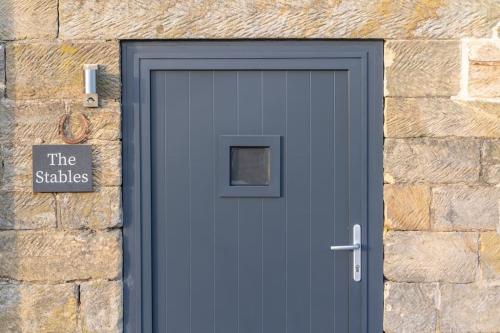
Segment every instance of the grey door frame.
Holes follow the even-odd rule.
[[[360,152],[366,161],[365,173],[361,180],[367,189],[366,200],[361,214],[366,222],[364,232],[367,236],[367,262],[363,264],[366,281],[360,317],[364,332],[381,332],[383,311],[383,249],[382,245],[383,213],[382,195],[383,191],[382,163],[383,145],[383,41],[267,41],[126,41],[121,43],[122,69],[123,205],[124,226],[123,232],[124,270],[124,332],[152,332],[152,298],[151,277],[151,174],[149,107],[150,72],[154,70],[202,70],[244,70],[253,69],[286,70],[301,69],[308,70],[321,69],[359,71],[350,78],[350,86],[362,90],[359,107],[363,108],[359,140],[364,140],[366,151]]]

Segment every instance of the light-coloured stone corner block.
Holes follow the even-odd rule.
[[[51,42],[25,43],[9,43],[6,48],[7,62],[7,97],[14,99],[40,99],[63,98],[80,100],[83,95],[83,64],[90,63],[100,64],[97,81],[97,92],[101,99],[120,99],[119,42],[113,42]]]
[[[39,193],[35,194],[28,190],[21,190],[17,191],[0,191],[0,229],[27,229],[56,228],[56,207],[54,194],[48,193]]]
[[[122,332],[123,306],[122,281],[94,281],[82,283],[80,287],[80,299],[81,303],[80,310],[80,324],[83,332],[108,333],[115,333]]]
[[[79,229],[83,228],[100,229],[118,227],[122,225],[121,202],[121,187],[100,187],[95,192],[85,193],[61,193],[57,195],[62,227],[66,229]]]
[[[197,1],[154,1],[148,2],[128,0],[84,1],[62,0],[60,4],[60,34],[63,39],[168,38],[311,38],[380,38],[395,39],[430,38],[445,39],[465,37],[485,37],[491,35],[491,30],[500,19],[498,4],[495,0],[469,1],[465,7],[461,1],[374,1],[370,0],[348,1],[265,1],[241,0],[215,1],[211,0]]]
[[[469,57],[468,90],[469,94],[473,97],[486,98],[491,98],[500,97],[500,39],[471,39],[468,43]]]
[[[112,230],[114,231],[100,232],[81,231],[75,232],[53,231],[48,232],[32,231],[4,231],[0,233],[0,276],[10,279],[26,281],[65,281],[91,279],[116,279],[121,277],[122,259],[121,230]]]
[[[485,137],[496,138],[500,137],[500,103],[491,103],[471,101],[459,101],[448,98],[399,98],[387,97],[385,101],[385,118],[384,131],[386,137],[402,138],[407,137],[447,137],[451,136],[464,137]]]
[[[455,185],[453,186],[446,186],[436,187],[432,189],[432,226],[433,230],[448,231],[496,230],[499,222],[499,210],[500,188],[491,186],[473,186]]]
[[[417,139],[386,139],[384,147],[384,180],[388,183],[402,183],[423,182],[440,183],[475,182],[479,179],[480,163],[480,141],[473,139],[438,139],[421,138]]]
[[[500,39],[471,39],[468,41],[469,59],[472,63],[480,62],[500,62]]]
[[[460,76],[460,45],[458,41],[437,41],[405,40],[403,41],[389,41],[385,43],[384,59],[385,73],[385,96],[392,96],[411,97],[432,96],[454,96],[459,92]]]
[[[56,38],[58,26],[58,0],[5,0],[0,2],[0,40],[29,39],[51,39]]]
[[[478,267],[478,234],[474,232],[466,233],[434,232],[418,232],[391,231],[385,234],[384,247],[384,273],[386,278],[391,281],[402,282],[442,282],[465,283],[474,281]]]
[[[499,314],[500,304],[500,286],[479,286],[475,284],[445,284],[439,287],[441,292],[440,332],[471,332],[475,333],[486,332],[498,332],[500,325],[500,318]]]
[[[481,233],[480,240],[480,263],[482,274],[482,279],[495,280],[500,280],[500,234],[493,232],[489,232]]]
[[[407,186],[401,185],[390,185],[386,184],[384,187],[385,227],[392,230],[426,230],[430,229],[430,200],[431,202],[430,190],[428,186],[420,185]]]
[[[500,97],[500,61],[492,63],[474,63],[469,65],[469,75],[468,90],[470,95],[474,97],[489,98]]]
[[[58,124],[60,119],[64,114],[69,113],[70,117],[66,128],[69,133],[78,133],[81,128],[79,123],[80,118],[74,115],[77,113],[83,113],[87,118],[89,122],[89,139],[108,140],[119,140],[121,136],[120,131],[120,107],[118,102],[109,102],[98,109],[91,109],[82,107],[80,102],[44,101],[18,101],[4,100],[0,102],[0,142],[11,145],[40,143],[59,144],[64,143],[61,138],[58,132]]]
[[[77,328],[77,293],[76,286],[72,284],[46,285],[33,285],[0,283],[0,320],[2,332],[76,332]]]
[[[437,283],[408,283],[386,282],[384,292],[384,317],[383,321],[384,327],[384,332],[388,333],[409,332],[432,333],[436,332],[438,313],[438,303],[439,291]]]

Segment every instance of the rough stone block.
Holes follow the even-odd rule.
[[[482,146],[482,152],[481,156],[482,158],[481,165],[482,163],[481,179],[485,182],[491,184],[496,184],[500,183],[500,140],[485,140]]]
[[[26,188],[32,186],[32,165],[31,161],[32,151],[32,147],[27,145],[22,145],[4,144],[0,143],[0,160],[3,167],[0,170],[0,189],[9,189]]]
[[[453,96],[457,94],[459,90],[460,76],[460,45],[458,41],[428,41],[407,40],[403,41],[389,41],[385,43],[384,61],[385,69],[385,96],[415,97],[426,96]]]
[[[441,297],[440,332],[469,332],[473,333],[486,332],[498,332],[500,325],[500,318],[499,314],[500,304],[500,286],[493,286],[489,287],[472,284],[445,284],[440,287]]]
[[[474,281],[477,269],[478,245],[478,233],[422,232],[411,232],[393,231],[386,234],[384,245],[384,272],[387,279],[391,281],[408,282],[441,282],[465,283]]]
[[[14,99],[28,99],[71,98],[79,99],[83,98],[83,64],[88,63],[100,64],[97,82],[97,90],[101,99],[120,99],[119,42],[46,42],[44,43],[11,43],[7,45],[6,53],[8,62],[7,71],[7,97]]]
[[[440,183],[473,182],[477,181],[479,177],[480,165],[479,163],[480,155],[479,141],[474,139],[424,139],[386,139],[384,150],[384,180],[389,183],[424,182]]]
[[[34,194],[30,191],[0,191],[0,229],[32,229],[56,227],[56,217],[55,210],[56,208],[54,195],[49,193],[42,193]]]
[[[469,1],[465,7],[460,1],[374,1],[370,0],[350,1],[316,1],[304,0],[276,2],[272,1],[239,0],[219,1],[208,0],[200,1],[136,1],[130,0],[86,1],[61,0],[60,5],[60,36],[65,39],[166,38],[349,38],[364,37],[393,39],[418,38],[432,38],[485,37],[491,35],[491,30],[500,19],[499,6],[495,0]]]
[[[42,333],[59,332],[76,332],[77,326],[77,297],[76,286],[72,284],[48,285],[34,285],[12,284],[0,283],[0,320],[2,332],[38,332]]]
[[[431,197],[429,187],[420,185],[411,186],[391,185],[384,185],[385,228],[396,230],[428,230],[430,227],[430,218],[429,213]]]
[[[437,283],[402,283],[386,282],[384,293],[384,332],[388,333],[397,332],[418,332],[423,333],[427,332],[432,333],[436,332],[437,319],[438,317],[437,312],[439,291]]]
[[[496,232],[487,232],[481,233],[480,240],[480,264],[483,278],[486,279],[496,280],[500,280],[500,235]]]
[[[60,119],[66,112],[71,115],[67,127],[69,134],[79,132],[81,128],[79,125],[80,118],[73,114],[82,112],[89,119],[89,139],[110,140],[116,140],[120,139],[120,107],[118,102],[107,102],[98,109],[94,109],[84,108],[81,103],[71,102],[66,103],[61,101],[16,101],[4,100],[0,102],[0,141],[9,144],[16,144],[24,143],[28,144],[39,143],[48,143],[55,144],[63,142],[58,133],[58,124]]]
[[[432,189],[432,228],[436,230],[449,231],[488,230],[496,230],[499,219],[500,188],[487,186],[466,186],[458,185],[456,186],[449,186],[437,187]]]
[[[81,328],[83,332],[108,333],[122,332],[122,302],[123,298],[122,293],[122,285],[121,281],[93,281],[86,283],[82,283],[80,287],[80,298],[81,302],[80,313]]]
[[[493,63],[474,63],[470,65],[469,70],[469,83],[468,87],[470,95],[476,97],[500,97],[500,61]]]
[[[121,177],[121,144],[118,142],[102,143],[104,142],[96,142],[97,144],[93,145],[92,154],[93,152],[94,182],[96,185],[115,186],[121,185],[122,178]]]
[[[385,123],[384,128],[386,137],[446,137],[451,136],[490,137],[500,137],[500,103],[495,103],[454,101],[449,98],[395,98],[387,97],[385,101]]]
[[[473,62],[500,62],[500,40],[496,39],[473,39],[468,42],[469,52],[469,60]]]
[[[61,221],[63,228],[68,229],[79,229],[83,228],[100,229],[122,226],[121,203],[121,187],[103,187],[97,189],[96,192],[84,193],[61,193],[57,195]]]
[[[81,279],[118,279],[121,275],[122,261],[121,230],[105,232],[73,232],[53,231],[49,232],[31,231],[4,231],[0,233],[0,276],[10,279],[29,281],[67,281]]]
[[[8,0],[6,1],[0,1],[0,40],[27,39],[51,39],[56,38],[58,26],[58,0],[16,0],[14,1]]]

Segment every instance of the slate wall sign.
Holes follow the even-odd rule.
[[[92,192],[92,154],[90,145],[34,145],[32,153],[33,179],[33,192]]]

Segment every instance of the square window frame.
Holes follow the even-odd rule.
[[[217,167],[218,171],[217,183],[218,181],[218,193],[220,197],[281,197],[281,136],[277,135],[219,135]],[[270,150],[270,180],[269,185],[231,185],[231,147],[268,147]]]

